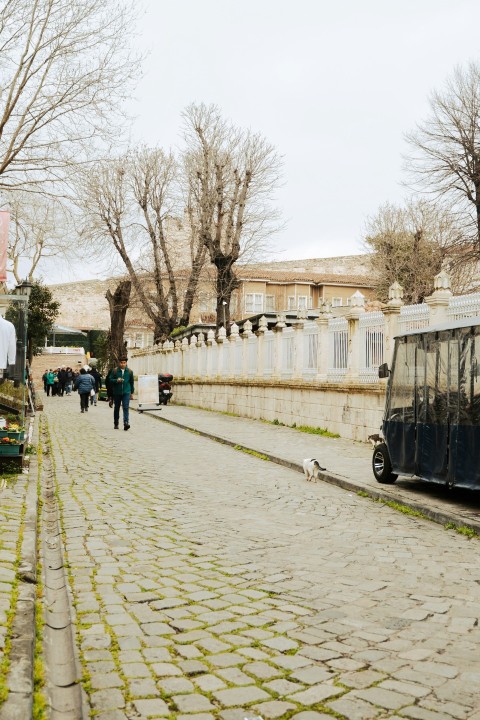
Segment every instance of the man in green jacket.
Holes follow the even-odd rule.
[[[133,398],[134,388],[134,377],[133,373],[127,366],[127,358],[122,356],[119,360],[119,365],[111,370],[108,377],[108,384],[110,385],[114,406],[114,429],[118,429],[119,425],[120,405],[123,409],[124,430],[126,431],[130,428],[129,419],[129,401]]]

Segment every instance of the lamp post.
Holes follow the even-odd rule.
[[[26,299],[27,305],[33,286],[33,284],[28,281],[28,279],[24,279],[20,284],[15,287],[15,293]]]
[[[223,325],[226,331],[226,307],[227,303],[224,299],[224,301],[222,301],[223,311]]]

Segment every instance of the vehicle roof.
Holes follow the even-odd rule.
[[[416,329],[401,333],[396,334],[395,338],[410,336],[456,329],[471,327],[478,325],[480,325],[480,316],[473,316],[475,317],[463,318],[456,320],[449,321],[436,325],[428,326],[421,329]]]

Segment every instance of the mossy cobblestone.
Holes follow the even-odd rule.
[[[449,535],[431,523],[403,515],[332,486],[306,485],[295,472],[138,415],[128,434],[114,434],[110,409],[101,405],[80,417],[75,397],[49,401],[46,412],[54,457],[64,543],[86,692],[93,717],[103,720],[128,720],[161,717],[178,720],[252,720],[256,717],[304,720],[404,717],[413,719],[432,712],[452,719],[471,712],[479,700],[468,679],[480,666],[474,648],[478,647],[480,604],[475,601],[474,560],[467,537]],[[9,611],[2,606],[3,555],[0,559],[0,610]]]

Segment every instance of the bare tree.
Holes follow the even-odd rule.
[[[110,316],[110,330],[108,340],[108,363],[109,367],[118,364],[119,359],[125,353],[124,336],[125,321],[126,315],[129,305],[131,289],[132,284],[130,280],[122,280],[118,284],[113,294],[109,288],[105,296],[109,304]]]
[[[164,340],[177,326],[188,325],[190,314],[206,253],[193,218],[187,220],[190,224],[185,242],[181,242],[179,235],[168,231],[168,226],[179,213],[176,196],[177,164],[173,154],[157,149],[140,148],[113,162],[100,164],[84,180],[80,203],[87,213],[86,227],[90,238],[103,248],[106,240],[121,259],[132,283],[136,298],[154,325],[154,341]]]
[[[56,180],[67,168],[90,156],[99,139],[104,143],[118,134],[118,125],[112,121],[118,119],[121,100],[127,95],[131,78],[138,73],[138,63],[128,51],[128,37],[133,19],[132,4],[122,0],[3,0],[0,9],[0,188],[33,184],[47,180]]]
[[[414,181],[421,187],[441,199],[452,212],[456,212],[461,220],[465,241],[471,243],[478,255],[480,251],[480,65],[472,63],[465,69],[457,68],[442,92],[434,92],[430,99],[430,117],[417,127],[417,131],[407,136],[411,149],[407,164]]]
[[[217,107],[191,104],[184,112],[184,136],[186,143],[184,168],[188,190],[188,203],[199,227],[201,238],[216,269],[217,328],[225,321],[228,327],[230,319],[230,302],[233,291],[239,286],[234,267],[239,258],[248,259],[264,247],[267,240],[277,228],[279,215],[273,204],[273,193],[280,180],[281,159],[273,147],[261,135],[238,129],[223,119]]]
[[[73,236],[70,214],[66,206],[57,198],[35,193],[27,193],[18,189],[4,193],[4,198],[11,215],[10,234],[7,255],[7,268],[13,275],[17,284],[25,277],[31,282],[38,271],[42,260],[53,258],[67,259],[72,250]]]
[[[447,268],[452,277],[452,287],[457,294],[470,290],[475,267],[463,243],[463,237],[448,212],[440,210],[425,200],[407,202],[405,207],[398,207],[388,203],[380,207],[376,215],[368,220],[366,229],[365,244],[371,254],[372,274],[378,298],[384,302],[388,300],[388,287],[397,280],[404,289],[404,300],[409,304],[422,302],[433,290],[433,278],[442,268]]]

